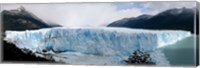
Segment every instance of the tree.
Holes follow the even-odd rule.
[[[149,53],[148,52],[144,52],[140,50],[137,50],[133,52],[131,56],[128,56],[130,57],[126,60],[124,60],[126,63],[132,65],[133,64],[146,65],[155,65],[154,61],[153,63]]]

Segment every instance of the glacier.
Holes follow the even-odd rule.
[[[191,33],[187,31],[179,30],[157,30],[135,29],[123,28],[115,27],[56,27],[52,28],[46,28],[37,30],[15,31],[6,31],[5,33],[6,37],[3,39],[6,41],[15,44],[18,48],[23,49],[27,49],[34,53],[37,56],[42,57],[48,59],[52,59],[58,62],[62,62],[68,64],[82,64],[103,65],[121,65],[126,64],[122,61],[126,59],[132,54],[133,51],[138,50],[142,50],[146,52],[149,52],[152,59],[156,64],[157,65],[169,65],[169,63],[163,53],[158,50],[158,49],[168,45],[176,42],[187,37],[191,36]]]

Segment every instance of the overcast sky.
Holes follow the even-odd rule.
[[[136,17],[143,14],[147,14],[154,15],[162,11],[173,8],[180,8],[184,7],[191,8],[195,7],[195,2],[125,2],[121,3],[72,3],[54,4],[5,4],[1,5],[1,8],[4,10],[16,9],[22,6],[28,11],[31,12],[44,21],[48,23],[50,22],[59,24],[63,26],[93,26],[97,27],[100,26],[104,26],[114,21],[119,20],[123,18]]]

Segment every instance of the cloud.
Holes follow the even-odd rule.
[[[180,2],[170,1],[166,2],[149,2],[143,3],[145,9],[151,9],[159,11],[163,11],[169,9],[176,8],[180,8],[184,7],[188,8],[192,8],[196,6],[196,2],[191,2],[193,1],[189,2],[185,1],[184,3],[184,1]]]
[[[0,6],[2,7],[0,8],[9,10],[10,9],[15,9],[21,7],[19,6],[24,6],[25,8],[26,9],[34,14],[43,20],[48,23],[50,22],[52,23],[56,23],[65,26],[92,26],[96,27],[101,26],[105,26],[110,23],[114,21],[119,20],[123,18],[136,17],[143,14],[156,14],[164,10],[176,7],[180,7],[187,6],[185,7],[192,6],[191,3],[187,3],[185,2],[181,3],[177,2],[176,3],[172,2],[134,2],[132,3],[123,3],[123,5],[119,3],[120,4],[108,3],[73,3],[49,4],[4,4]],[[120,10],[119,7],[121,7],[121,8]],[[122,7],[121,6],[125,5]],[[125,8],[127,9],[122,9]]]
[[[3,5],[3,9],[15,9],[21,6],[24,6],[25,8],[26,9],[34,14],[46,22],[51,22],[59,24],[65,26],[103,26],[108,24],[114,21],[127,17],[135,17],[142,14],[140,11],[140,9],[134,8],[133,9],[121,10],[120,11],[116,9],[115,5],[114,5],[110,3],[81,3],[77,4],[21,4]]]

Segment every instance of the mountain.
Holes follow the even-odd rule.
[[[195,11],[194,9],[184,8],[173,8],[175,9],[170,9],[157,14],[157,15],[152,16],[148,15],[143,15],[133,18],[135,17],[129,18],[127,18],[113,22],[112,23],[107,26],[109,27],[123,27],[134,28],[151,29],[158,29],[163,30],[167,29],[172,30],[183,30],[192,31],[190,32],[194,33],[194,29]],[[198,15],[197,13],[196,15]],[[198,31],[198,29],[196,30]],[[198,32],[196,33],[198,34]]]
[[[133,27],[133,25],[140,25],[140,23],[143,23],[147,20],[153,16],[149,15],[141,15],[141,16],[129,18],[125,18],[121,20],[116,21],[108,25],[109,26],[116,26],[120,27],[124,26],[129,27]],[[136,23],[131,23],[133,22],[138,22]]]
[[[47,24],[43,21],[33,14],[27,11],[25,8],[21,7],[19,9],[9,10],[3,10],[1,13],[2,17],[3,31],[8,30],[19,30],[21,31],[26,30],[30,30],[44,28],[54,27],[53,25],[49,25]]]
[[[22,7],[18,9],[8,10],[3,10],[1,13],[2,22],[1,23],[3,26],[1,34],[4,38],[5,34],[3,33],[8,30],[22,31],[27,30],[33,30],[43,28],[60,27],[60,25],[55,24],[51,25],[47,24],[43,21],[33,14],[27,11],[25,8]],[[13,44],[9,43],[5,41],[2,41],[3,44],[3,61],[18,61],[16,62],[25,61],[48,61],[48,62],[50,61],[43,58],[37,57],[33,55],[30,53],[26,54],[21,50],[18,48]],[[2,38],[0,39],[2,40]],[[52,62],[51,60],[50,62]]]

